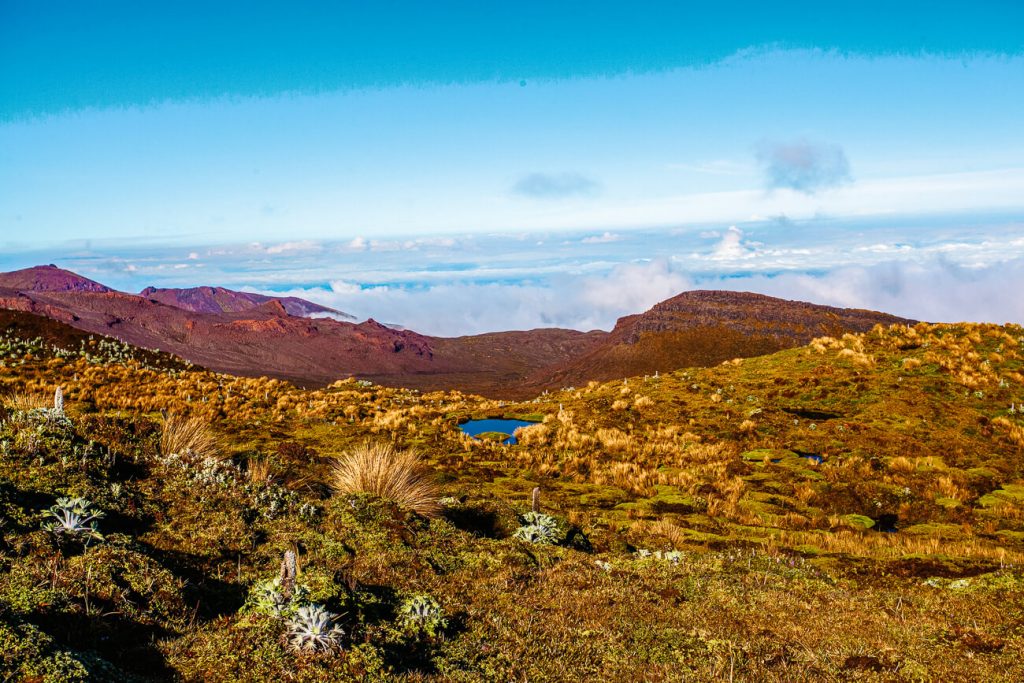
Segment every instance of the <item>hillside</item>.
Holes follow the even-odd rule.
[[[137,346],[163,350],[214,370],[249,376],[270,376],[309,386],[324,386],[340,378],[356,376],[387,385],[429,390],[453,388],[494,397],[523,399],[551,389],[581,385],[589,381],[669,371],[681,367],[714,365],[726,359],[759,355],[802,344],[816,336],[868,330],[872,325],[913,322],[880,313],[834,308],[746,293],[687,291],[644,312],[620,319],[612,332],[541,329],[445,338],[433,337],[371,321],[356,324],[339,319],[347,315],[297,299],[266,297],[210,287],[172,290],[145,289],[140,296],[118,292],[51,265],[0,275],[0,307],[44,315],[93,333],[110,335]]]
[[[619,319],[611,333],[597,346],[556,371],[535,378],[538,383],[559,386],[579,385],[595,379],[602,380],[673,370],[680,367],[711,366],[726,360],[762,355],[808,343],[815,337],[867,331],[877,324],[911,324],[915,321],[872,311],[838,308],[776,298],[754,293],[698,290],[685,292],[656,305],[644,313]]]
[[[354,316],[340,311],[295,297],[275,297],[253,293],[235,291],[219,287],[163,288],[147,287],[140,292],[139,296],[188,311],[203,313],[239,313],[254,310],[273,302],[279,302],[287,314],[295,317],[318,318],[328,318],[350,322],[355,320]]]
[[[0,288],[17,291],[46,292],[81,292],[104,293],[113,290],[99,283],[71,272],[58,268],[54,264],[42,266],[4,273],[0,273]]]
[[[829,338],[761,357],[583,386],[518,403],[447,392],[422,393],[349,379],[312,391],[282,381],[214,374],[159,354],[143,358],[122,344],[13,312],[1,328],[3,411],[0,432],[0,674],[16,679],[177,680],[193,681],[298,680],[635,680],[639,670],[646,680],[1021,680],[1024,603],[1024,328],[1010,325],[897,325]],[[440,490],[441,515],[428,520],[388,500],[336,492],[330,487],[330,462],[366,441],[420,449]],[[338,649],[296,654],[286,638],[293,615],[274,616],[264,590],[289,549],[297,554],[302,595],[339,615]],[[104,514],[88,544],[46,530],[44,512],[62,496],[79,496]],[[458,420],[490,416],[537,420],[512,446],[461,436]],[[193,450],[173,448],[174,421],[160,413],[196,418],[217,440]],[[555,531],[549,541],[532,543],[521,531],[535,486]],[[434,621],[410,621],[405,611],[415,598],[440,613]],[[64,414],[49,411],[56,386],[63,386]]]

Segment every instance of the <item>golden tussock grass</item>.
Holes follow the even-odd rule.
[[[208,423],[198,418],[172,414],[166,418],[160,441],[160,452],[164,455],[188,455],[200,458],[216,457],[220,456],[220,447],[217,439]]]
[[[425,517],[434,517],[440,513],[439,488],[423,465],[420,453],[411,449],[398,451],[390,444],[378,443],[365,443],[350,450],[334,462],[330,475],[330,484],[336,494],[366,493],[390,500]]]
[[[913,537],[896,534],[858,531],[842,528],[826,533],[797,530],[781,530],[774,537],[775,542],[788,546],[812,545],[830,553],[842,553],[884,559],[896,559],[909,555],[932,555],[943,554],[956,557],[1018,563],[1024,560],[1024,553],[980,541],[972,537],[961,539],[949,539],[933,537]]]
[[[688,535],[684,529],[671,521],[665,519],[661,519],[648,526],[651,533],[664,537],[676,548],[682,548],[688,539]]]
[[[551,430],[547,424],[537,424],[526,427],[521,427],[514,431],[517,442],[527,447],[531,447],[547,445],[550,440],[551,434]]]
[[[12,394],[4,399],[3,403],[9,410],[24,411],[45,408],[52,408],[54,403],[53,393],[36,392],[12,393]]]
[[[888,467],[891,471],[905,474],[909,474],[916,471],[916,464],[908,458],[903,456],[898,456],[889,460]]]
[[[1005,430],[1006,434],[1010,441],[1019,445],[1024,446],[1024,428],[1005,417],[998,417],[992,420],[992,423]]]
[[[641,411],[646,409],[653,408],[655,404],[654,400],[647,396],[637,396],[633,404],[636,409]]]
[[[272,480],[271,464],[266,460],[262,459],[250,459],[247,465],[246,472],[248,480],[254,484],[266,484]]]

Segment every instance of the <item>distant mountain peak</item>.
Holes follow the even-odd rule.
[[[294,317],[315,318],[329,318],[344,322],[353,322],[355,317],[341,311],[296,297],[278,297],[248,292],[237,291],[217,286],[199,286],[190,288],[164,288],[148,287],[139,292],[141,296],[160,303],[184,310],[199,313],[239,313],[258,310],[274,311],[276,307],[264,308],[267,304],[275,302],[286,314]]]
[[[114,291],[108,287],[70,271],[60,268],[53,264],[48,264],[0,274],[0,287],[22,291],[49,292],[83,292],[102,293]]]

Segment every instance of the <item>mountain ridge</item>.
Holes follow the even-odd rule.
[[[43,266],[0,274],[0,307],[43,315],[89,332],[110,335],[140,347],[164,350],[213,370],[248,376],[269,376],[308,386],[321,386],[348,376],[359,376],[381,384],[428,390],[453,388],[485,395],[523,398],[554,388],[693,366],[709,366],[737,357],[760,355],[807,343],[815,337],[867,331],[875,325],[907,324],[915,321],[872,311],[838,308],[751,293],[698,290],[683,292],[640,313],[621,317],[610,332],[544,328],[452,337],[434,337],[368,320],[360,322],[296,315],[296,299],[236,292],[222,288],[146,289],[138,295],[120,292],[56,266]]]
[[[162,303],[193,312],[204,313],[221,313],[242,312],[254,309],[273,301],[279,302],[288,315],[311,318],[326,317],[344,321],[356,321],[355,316],[341,311],[296,297],[278,297],[249,292],[243,292],[215,286],[200,286],[188,288],[159,288],[150,286],[142,290],[138,295]]]

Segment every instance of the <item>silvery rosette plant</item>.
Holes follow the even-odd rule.
[[[399,618],[403,626],[409,631],[425,633],[431,636],[435,636],[447,626],[447,621],[444,616],[443,608],[432,596],[422,594],[413,596],[405,600],[399,610]]]
[[[339,649],[344,635],[342,628],[335,623],[339,616],[318,604],[309,604],[298,608],[294,616],[288,620],[288,631],[289,643],[294,650],[312,652],[325,652]]]
[[[550,545],[556,543],[558,538],[557,520],[553,517],[543,513],[530,511],[519,516],[521,526],[512,534],[515,538],[536,544]]]
[[[103,538],[98,529],[98,520],[104,516],[103,512],[94,508],[88,500],[79,497],[73,498],[64,497],[58,499],[56,504],[45,513],[48,519],[41,524],[43,529],[52,533],[60,540],[70,539],[83,541],[86,545],[90,540],[102,540]]]
[[[275,617],[293,617],[304,606],[308,605],[309,591],[306,586],[296,583],[289,594],[284,588],[283,581],[279,577],[258,584],[252,591],[249,598],[249,609],[254,612]]]

